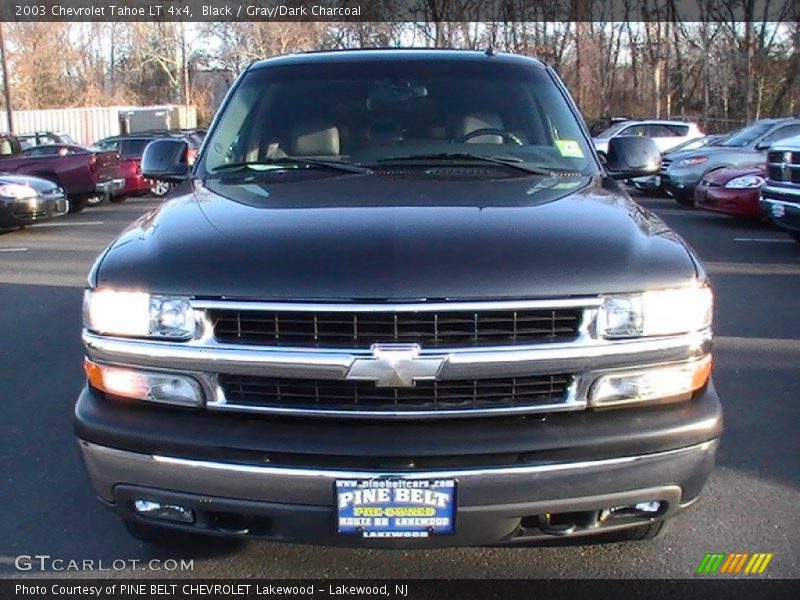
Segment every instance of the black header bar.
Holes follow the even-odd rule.
[[[557,22],[684,22],[719,21],[742,22],[792,22],[800,19],[800,3],[795,0],[640,0],[37,0],[3,0],[0,4],[0,21],[61,21],[102,22],[131,21],[150,22],[163,21],[206,22],[269,21],[368,22]]]

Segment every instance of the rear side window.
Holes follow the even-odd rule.
[[[791,125],[779,128],[771,134],[764,138],[763,143],[769,143],[774,142],[798,135],[800,135],[800,123],[795,125]]]
[[[651,137],[683,137],[687,135],[689,130],[689,125],[680,125],[652,124],[649,126]]]
[[[130,140],[123,140],[121,143],[119,152],[121,157],[141,157],[143,154],[146,147],[151,140],[147,139],[132,139]]]

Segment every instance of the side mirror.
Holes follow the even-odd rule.
[[[771,142],[764,141],[760,141],[756,146],[755,149],[758,151],[765,151],[769,149],[772,144]]]
[[[190,168],[188,162],[188,145],[186,141],[177,139],[158,139],[149,143],[146,147],[141,160],[141,171],[144,178],[176,183],[184,181],[188,178]]]
[[[650,175],[658,172],[661,164],[661,155],[656,144],[651,138],[634,136],[610,137],[605,166],[610,176],[616,179],[624,179]]]

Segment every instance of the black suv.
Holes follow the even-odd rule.
[[[651,213],[632,202],[615,180],[657,172],[659,155],[650,139],[613,138],[605,164],[600,163],[572,99],[552,69],[528,57],[468,51],[376,50],[292,55],[256,63],[240,75],[217,115],[197,161],[190,168],[185,141],[156,140],[144,151],[144,176],[180,183],[174,198],[132,224],[98,259],[89,277],[83,309],[87,383],[77,402],[75,424],[83,459],[100,500],[120,514],[134,536],[155,542],[191,534],[218,534],[347,546],[400,547],[506,544],[599,534],[628,538],[652,537],[668,519],[696,500],[713,466],[721,425],[721,407],[710,378],[712,295],[703,269],[686,243]]]

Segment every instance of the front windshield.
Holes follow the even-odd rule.
[[[754,123],[734,133],[726,140],[719,145],[729,147],[743,147],[749,145],[765,133],[771,127],[772,123]]]
[[[301,168],[304,164],[291,158],[345,162],[375,168],[386,166],[393,161],[404,161],[409,165],[451,162],[468,163],[488,157],[530,167],[591,174],[597,169],[576,118],[548,72],[540,67],[489,61],[407,60],[350,61],[271,66],[250,71],[238,86],[209,139],[198,173],[205,176],[240,165],[264,164],[282,168]],[[502,169],[500,163],[480,165]]]

